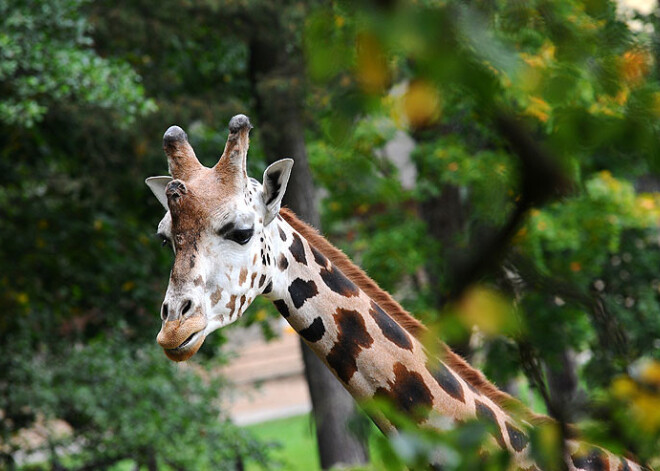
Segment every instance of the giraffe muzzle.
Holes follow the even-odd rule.
[[[207,322],[204,316],[200,315],[193,317],[163,322],[161,329],[157,337],[157,342],[163,349],[167,357],[174,361],[185,361],[194,355],[199,349],[203,343],[205,338],[205,330]]]

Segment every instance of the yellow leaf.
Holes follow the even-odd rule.
[[[389,83],[389,73],[384,52],[379,42],[375,36],[367,33],[358,34],[357,41],[357,68],[356,73],[357,79],[364,91],[375,94],[382,93]]]
[[[637,202],[638,206],[642,208],[642,209],[649,210],[649,211],[655,209],[656,206],[655,201],[651,196],[646,195],[642,195],[637,198]]]
[[[539,453],[548,469],[558,469],[559,467],[558,457],[561,456],[562,436],[558,424],[547,422],[540,425],[536,428],[536,447],[534,447],[537,453]]]
[[[547,40],[541,47],[538,52],[538,54],[521,53],[520,55],[524,62],[533,68],[545,69],[555,61],[556,46],[551,42]]]
[[[647,384],[660,388],[660,361],[654,360],[649,360],[641,364],[639,370],[639,380]]]
[[[135,283],[132,281],[126,281],[122,286],[122,291],[127,292],[133,290],[135,286]]]
[[[547,122],[549,118],[549,114],[551,110],[550,105],[546,101],[539,97],[531,96],[529,99],[529,105],[525,108],[525,113],[532,116],[536,118],[542,122]]]
[[[545,66],[543,59],[543,58],[537,55],[533,55],[525,53],[521,53],[522,58],[526,64],[533,68],[544,68]]]
[[[641,427],[647,431],[653,433],[658,430],[660,430],[660,396],[646,392],[641,392],[634,401],[634,409],[638,418]]]
[[[619,400],[625,400],[630,398],[636,393],[637,389],[636,384],[629,377],[625,376],[620,376],[613,381],[611,387],[612,394]]]
[[[542,46],[540,50],[539,54],[542,58],[545,64],[551,64],[555,59],[556,46],[550,41],[546,40]]]
[[[403,98],[403,103],[404,113],[411,127],[416,128],[425,127],[437,121],[441,113],[441,98],[438,89],[427,81],[419,80],[413,80],[410,84]]]
[[[614,99],[615,102],[619,105],[625,105],[628,100],[629,95],[630,93],[630,89],[626,87],[623,87],[617,94]]]
[[[256,320],[261,321],[265,320],[267,316],[267,311],[264,309],[260,309],[256,312],[255,316]]]
[[[25,306],[26,305],[29,303],[29,297],[27,293],[23,292],[16,294],[16,301],[20,304]]]
[[[644,360],[633,367],[633,375],[642,385],[627,376],[621,376],[615,379],[610,388],[613,396],[618,399],[627,403],[633,419],[638,427],[649,433],[660,431],[660,394],[647,386],[660,386],[660,363],[656,360]]]
[[[518,243],[525,239],[525,236],[526,238],[528,232],[527,227],[523,226],[518,231],[515,235],[513,239],[513,243]]]
[[[284,333],[289,334],[297,334],[297,333],[293,327],[287,323],[285,327],[284,328]]]
[[[622,80],[632,86],[639,85],[649,73],[652,61],[652,57],[649,52],[639,48],[627,51],[626,51],[620,59],[619,63],[619,67]]]
[[[620,107],[624,104],[627,99],[627,94],[624,89],[622,90],[614,97],[606,95],[598,97],[596,102],[589,107],[589,113],[596,115],[600,114],[601,115],[617,117],[621,115]]]
[[[501,295],[495,291],[484,287],[476,287],[471,289],[463,296],[458,307],[460,317],[464,324],[469,328],[476,326],[483,332],[488,335],[494,335],[512,331],[516,326],[516,319],[513,313],[510,303]]]

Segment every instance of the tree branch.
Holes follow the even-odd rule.
[[[501,137],[508,142],[511,152],[519,158],[521,171],[520,186],[521,195],[507,221],[497,232],[483,243],[480,250],[462,267],[457,268],[453,286],[449,296],[450,300],[459,299],[464,291],[472,284],[497,265],[503,257],[511,240],[523,222],[529,209],[546,204],[550,200],[569,193],[572,187],[570,180],[566,177],[558,162],[539,142],[533,138],[532,134],[522,122],[516,119],[508,112],[499,111],[494,114],[494,124]]]

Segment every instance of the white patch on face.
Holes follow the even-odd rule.
[[[206,275],[206,307],[208,323],[206,330],[207,334],[236,320],[244,313],[248,306],[248,301],[253,301],[260,292],[259,281],[266,271],[261,262],[265,243],[263,228],[254,212],[244,207],[217,215],[210,225],[211,229],[204,236],[200,248],[200,254],[204,264],[203,270]],[[229,238],[229,232],[218,234],[229,225],[234,230],[254,229],[253,235],[250,240],[243,245]],[[220,300],[211,301],[211,294],[221,292]]]

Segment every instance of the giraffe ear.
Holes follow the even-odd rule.
[[[166,187],[171,180],[172,182],[172,177],[168,176],[158,176],[154,177],[146,178],[145,182],[151,190],[158,200],[163,206],[167,210],[169,210],[168,206],[167,199],[165,192]]]
[[[264,220],[264,226],[266,226],[276,217],[279,212],[282,199],[284,195],[291,173],[292,168],[294,161],[291,159],[282,159],[272,164],[265,170],[263,178],[263,192],[262,196],[266,209]]]

